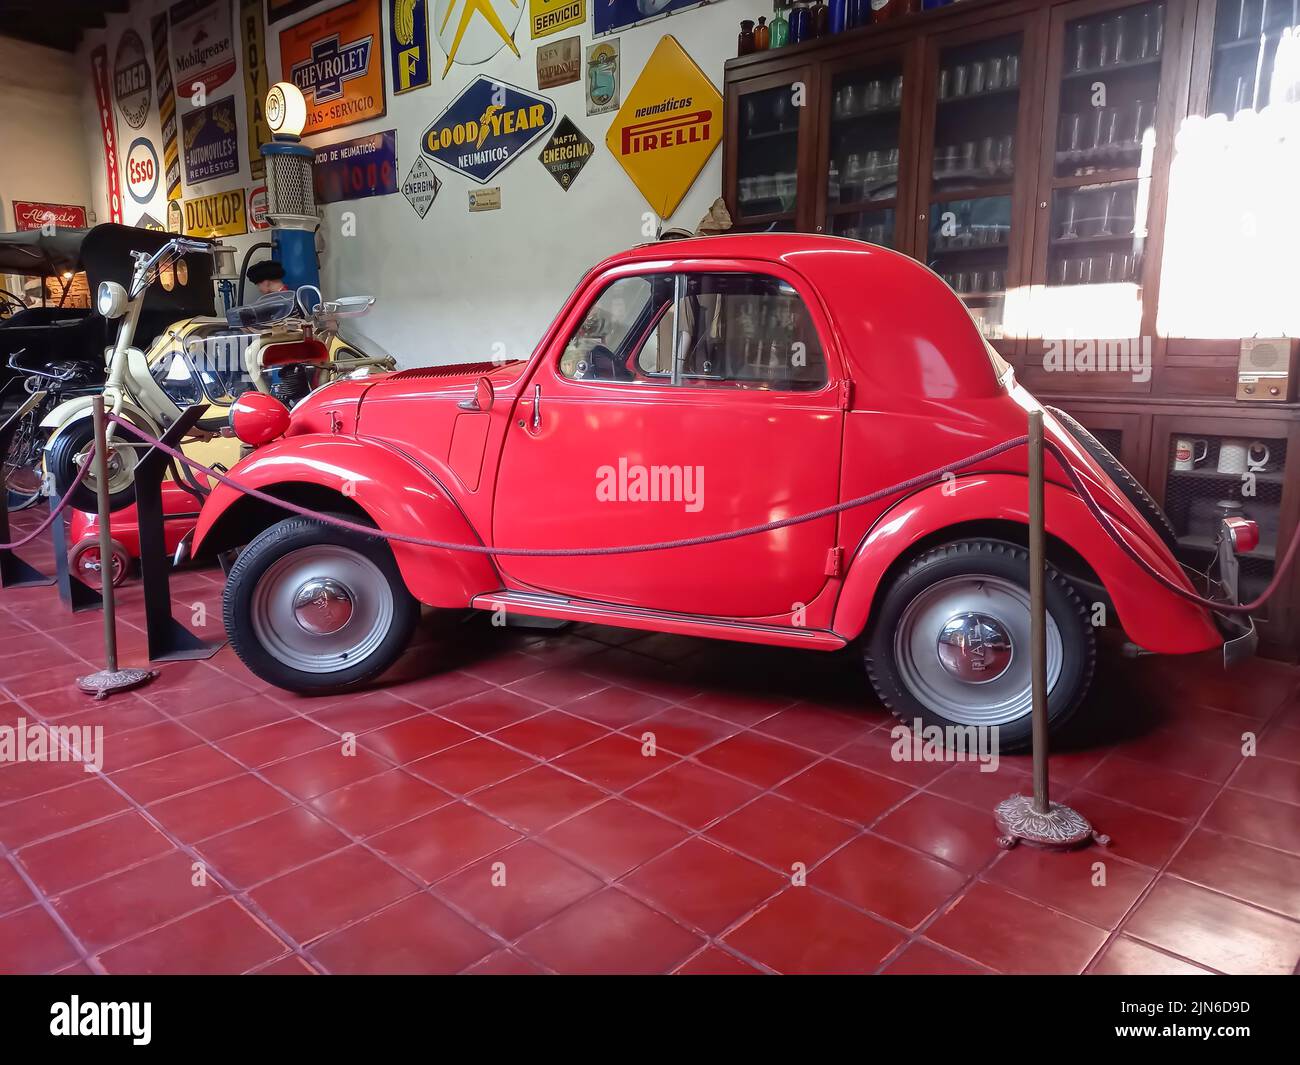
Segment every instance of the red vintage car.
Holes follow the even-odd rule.
[[[327,386],[267,428],[266,410],[244,411],[243,437],[260,445],[231,472],[244,485],[398,535],[505,548],[597,548],[685,539],[767,523],[866,495],[1023,434],[1034,401],[983,338],[959,298],[925,266],[889,250],[839,239],[765,234],[694,239],[640,247],[608,258],[584,277],[527,361],[429,367]],[[942,725],[999,725],[1004,746],[1024,742],[1030,730],[1026,453],[1021,447],[937,483],[834,515],[726,542],[613,556],[517,557],[463,553],[358,535],[286,513],[227,486],[216,488],[202,511],[193,549],[197,556],[247,545],[229,572],[223,611],[231,644],[253,673],[284,689],[310,691],[355,684],[381,674],[402,651],[424,606],[473,608],[827,651],[858,641],[875,691],[901,718]],[[1046,492],[1049,710],[1055,728],[1078,706],[1092,680],[1097,620],[1119,621],[1132,644],[1155,653],[1196,653],[1225,644],[1213,614],[1163,588],[1108,536],[1050,456]],[[1180,587],[1193,588],[1171,551],[1174,533],[1159,508],[1086,429],[1057,414],[1046,427],[1137,556]]]

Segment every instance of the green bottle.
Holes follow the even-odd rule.
[[[778,48],[786,46],[789,41],[789,24],[783,13],[785,8],[781,0],[774,0],[774,15],[770,25],[770,48]]]

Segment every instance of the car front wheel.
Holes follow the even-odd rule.
[[[997,726],[1001,749],[1010,750],[1028,745],[1032,735],[1032,712],[1028,551],[1016,544],[984,539],[953,542],[928,551],[913,561],[890,586],[880,604],[866,646],[866,668],[878,695],[896,716],[910,724],[917,718],[926,726]],[[1049,564],[1046,573],[1048,717],[1052,731],[1058,730],[1081,702],[1092,679],[1096,643],[1085,605],[1069,582]]]
[[[224,624],[233,649],[253,673],[279,688],[299,692],[330,690],[356,685],[379,675],[395,662],[407,645],[419,615],[419,605],[406,589],[387,543],[303,518],[290,518],[264,531],[241,553],[229,572],[224,595]]]

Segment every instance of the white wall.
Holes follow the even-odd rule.
[[[374,293],[379,304],[359,326],[407,366],[491,358],[495,350],[526,357],[584,270],[609,253],[642,242],[643,216],[650,208],[603,143],[614,113],[587,118],[582,81],[541,92],[555,102],[557,120],[567,114],[596,146],[595,154],[567,193],[537,161],[545,138],[540,138],[490,182],[502,188],[502,209],[470,215],[467,191],[482,187],[438,164],[430,163],[444,185],[423,221],[400,193],[326,206],[322,281],[327,295]],[[387,93],[387,115],[307,139],[314,146],[390,129],[397,130],[399,180],[418,156],[421,133],[466,84],[482,73],[537,93],[536,46],[572,35],[566,30],[537,42],[529,40],[527,2],[515,36],[521,59],[504,49],[482,66],[454,65],[445,80],[439,78],[444,58],[432,31],[434,0],[429,0],[433,84],[397,97]],[[720,90],[725,59],[733,54],[739,21],[771,9],[766,0],[730,0],[677,14],[621,33],[621,89],[624,99],[662,35],[673,34]],[[151,55],[149,17],[166,6],[164,0],[138,0],[128,15],[110,15],[107,29],[87,36],[77,56],[97,210],[105,218],[104,179],[88,53],[92,47],[107,42],[111,64],[119,35],[130,24],[141,34]],[[668,224],[694,229],[721,191],[722,148],[717,149]],[[249,185],[242,69],[212,96],[235,92],[241,147],[241,175],[182,189],[186,198]],[[278,32],[335,4],[329,1],[266,29],[271,83],[280,79]],[[142,209],[124,193],[126,221],[133,223],[141,210],[165,220],[165,190],[161,184],[154,203]],[[155,100],[144,130],[161,157],[162,147]],[[356,237],[339,236],[343,211],[356,212]],[[599,0],[588,0],[588,20],[581,33],[583,49],[593,41],[590,11]],[[266,234],[230,240],[242,250]],[[385,78],[392,58],[385,43]],[[118,134],[129,143],[124,121]]]
[[[14,230],[13,200],[71,204],[93,208],[90,172],[91,158],[82,132],[85,115],[80,103],[81,80],[77,74],[80,68],[72,56],[59,51],[0,37],[0,199],[3,203],[0,230]]]

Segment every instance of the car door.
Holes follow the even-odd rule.
[[[761,524],[824,507],[838,501],[842,414],[839,359],[829,349],[822,310],[796,278],[775,264],[691,263],[638,273],[625,267],[591,296],[570,332],[558,334],[525,387],[503,449],[494,506],[493,534],[496,544],[542,547],[606,547],[691,538]],[[650,609],[720,617],[780,618],[811,602],[827,582],[827,556],[836,543],[837,518],[829,517],[781,530],[709,545],[613,556],[499,559],[509,579],[531,590]]]

